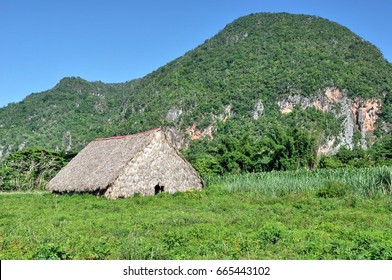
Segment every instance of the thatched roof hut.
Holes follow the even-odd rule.
[[[165,133],[158,129],[132,135],[96,139],[90,143],[66,166],[48,183],[47,190],[63,193],[80,193],[84,192],[104,194],[108,198],[130,197],[137,193],[144,195],[153,195],[163,191],[170,193],[192,189],[201,189],[203,185],[202,180],[196,171],[170,143],[166,138]]]

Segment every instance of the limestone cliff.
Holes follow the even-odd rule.
[[[213,137],[213,125],[209,125],[209,126],[202,130],[198,129],[195,124],[192,125],[186,128],[186,131],[192,141],[198,139],[206,137],[204,136],[209,136],[211,140]]]
[[[337,120],[343,118],[340,135],[336,136],[328,136],[319,148],[319,154],[333,154],[337,152],[341,146],[345,146],[351,149],[355,146],[360,146],[366,149],[368,146],[368,139],[372,134],[376,127],[376,122],[381,111],[382,105],[381,100],[376,98],[366,99],[359,97],[352,99],[348,98],[346,92],[337,88],[327,88],[320,92],[314,97],[307,97],[299,95],[291,95],[284,99],[278,101],[281,114],[287,114],[293,111],[296,106],[305,109],[309,107],[313,107],[324,112],[330,112],[334,114]],[[359,143],[354,143],[354,131],[360,132],[360,138]]]

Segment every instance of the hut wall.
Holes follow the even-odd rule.
[[[164,133],[158,132],[153,135],[154,139],[150,143],[144,150],[139,152],[127,165],[119,176],[109,187],[105,194],[107,198],[130,197],[137,193],[144,195],[155,195],[155,185],[163,186],[165,192],[172,193],[180,191],[185,191],[189,189],[202,189],[202,181],[200,177],[190,164],[184,159],[178,153],[168,142],[165,137]]]

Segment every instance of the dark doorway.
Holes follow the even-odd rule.
[[[155,195],[159,194],[160,192],[164,192],[164,186],[160,186],[159,183],[155,186]]]

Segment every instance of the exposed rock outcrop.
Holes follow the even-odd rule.
[[[178,119],[182,114],[183,113],[182,109],[175,108],[171,108],[171,110],[170,108],[167,114],[166,119],[170,121],[174,121]]]
[[[279,108],[281,113],[286,114],[292,112],[297,105],[302,109],[313,107],[324,112],[332,112],[338,118],[343,118],[342,130],[339,136],[327,139],[326,142],[319,147],[319,154],[332,154],[337,152],[341,146],[345,146],[351,149],[356,145],[360,145],[363,149],[368,147],[367,139],[368,133],[373,132],[376,126],[376,122],[382,106],[380,99],[373,98],[369,99],[358,98],[352,99],[348,98],[346,92],[336,88],[328,88],[324,91],[320,91],[315,97],[307,97],[299,95],[292,95],[282,100],[278,101]],[[361,135],[360,143],[354,143],[354,132],[357,128]]]
[[[7,156],[10,154],[13,148],[13,145],[4,146],[0,145],[0,161],[1,161]]]
[[[352,104],[351,110],[354,115],[354,120],[357,125],[359,130],[361,133],[361,146],[365,148],[367,147],[366,138],[366,133],[375,131],[377,119],[382,107],[381,100],[372,98],[365,100],[358,98],[357,97]]]
[[[62,145],[62,149],[68,152],[69,151],[71,151],[72,147],[72,135],[70,131],[66,131],[66,132],[63,137]]]
[[[195,124],[192,125],[186,128],[186,131],[192,140],[203,138],[206,136],[209,136],[212,140],[213,138],[213,126],[211,125],[207,126],[205,129],[201,130],[197,128]]]
[[[26,147],[27,142],[26,141],[22,142],[18,147],[18,150],[21,150]]]
[[[230,104],[224,108],[224,110],[223,114],[217,115],[219,116],[213,115],[213,118],[214,122],[217,121],[221,121],[225,122],[226,121],[234,115],[234,113],[232,111],[232,105]]]
[[[264,111],[264,105],[261,100],[258,100],[253,111],[252,112],[252,116],[254,120],[258,120],[263,113]]]

